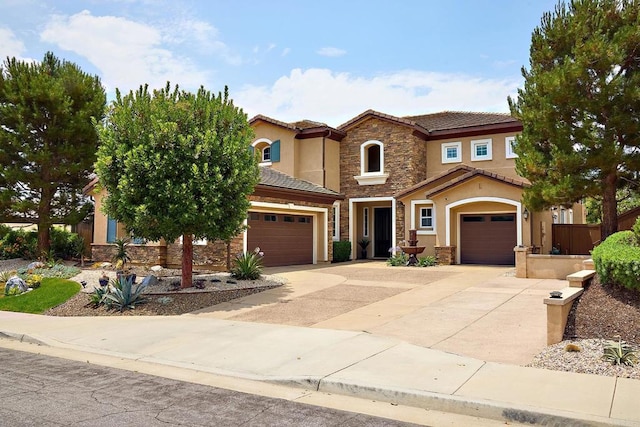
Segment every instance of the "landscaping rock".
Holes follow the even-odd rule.
[[[162,271],[163,267],[159,265],[155,265],[151,267],[150,266],[150,270],[154,272],[158,272]]]
[[[37,261],[33,262],[31,262],[31,263],[27,265],[27,270],[30,270],[40,268],[44,268],[45,266],[45,264],[41,262]]]
[[[16,288],[20,290],[16,293],[22,293],[28,291],[28,286],[24,280],[17,276],[11,276],[7,281],[5,287],[5,295],[9,295],[13,293],[12,289]]]
[[[147,275],[142,281],[141,285],[144,286],[153,286],[158,284],[159,282],[157,277],[153,275]]]

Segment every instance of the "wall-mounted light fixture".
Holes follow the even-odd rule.
[[[529,216],[529,212],[527,208],[525,208],[523,214],[523,218],[526,220],[528,220]]]

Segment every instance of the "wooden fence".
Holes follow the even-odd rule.
[[[560,254],[567,255],[589,255],[591,250],[601,241],[601,233],[600,224],[552,224],[552,246],[560,250]]]

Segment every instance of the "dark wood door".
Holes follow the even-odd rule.
[[[309,216],[276,214],[277,213],[258,213],[250,212],[248,219],[247,251],[252,251],[257,247],[264,252],[263,265],[268,266],[275,266],[305,264],[313,264],[313,218]]]
[[[475,214],[461,216],[460,231],[460,252],[461,264],[512,265],[515,263],[514,248],[517,242],[515,214]]]
[[[389,250],[391,246],[391,208],[374,208],[374,257],[389,257]]]

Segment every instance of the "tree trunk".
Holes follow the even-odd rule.
[[[52,225],[51,222],[51,206],[50,206],[53,195],[52,189],[45,187],[41,191],[41,196],[38,208],[38,229],[37,256],[45,256],[48,254],[50,247],[50,230]]]
[[[610,235],[618,231],[617,216],[617,201],[616,197],[617,175],[615,171],[608,174],[605,178],[603,184],[604,186],[603,191],[602,210],[601,239],[603,241]]]
[[[192,238],[194,237],[190,234],[184,234],[183,237],[182,260],[182,275],[181,288],[188,288],[192,286],[192,271],[193,249],[193,243]]]

